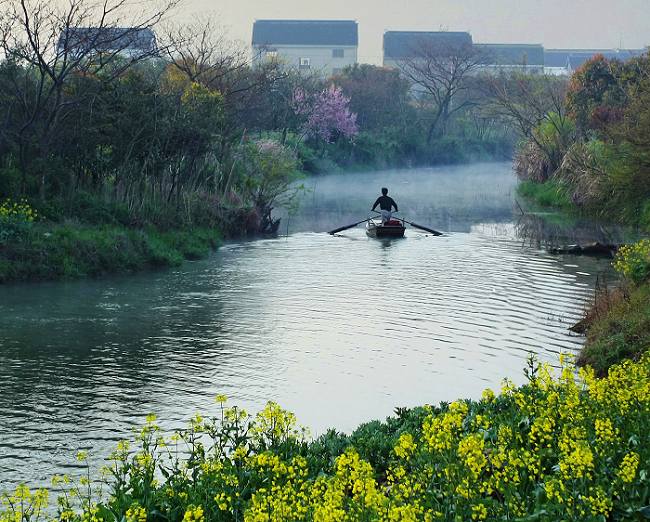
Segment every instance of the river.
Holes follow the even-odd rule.
[[[485,387],[498,388],[503,377],[522,383],[524,362],[529,352],[554,363],[559,352],[577,350],[583,341],[566,330],[580,317],[598,274],[607,269],[608,261],[549,255],[521,232],[513,202],[516,182],[507,163],[355,174],[334,174],[307,180],[300,209],[284,219],[280,238],[228,243],[207,260],[186,263],[175,270],[93,280],[0,286],[0,490],[8,490],[21,481],[43,485],[53,473],[76,472],[75,451],[88,448],[95,466],[152,411],[166,430],[180,427],[196,412],[215,412],[214,396],[220,392],[255,412],[270,398],[290,410],[317,435],[331,426],[347,432],[362,422],[390,415],[395,407],[419,405],[464,397],[478,398]],[[405,239],[384,242],[366,237],[362,226],[331,237],[323,231],[364,218],[383,184],[387,186],[408,219],[445,231],[439,238],[408,228]]]

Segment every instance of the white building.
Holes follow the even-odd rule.
[[[616,59],[622,61],[626,61],[632,58],[643,55],[649,49],[545,49],[544,53],[546,74],[559,75],[570,75],[587,61],[598,55],[602,55],[608,59]]]
[[[333,21],[319,20],[259,20],[254,23],[252,40],[253,64],[259,64],[267,60],[275,60],[297,69],[316,72],[326,76],[330,76],[340,73],[345,67],[357,64],[358,46],[358,25],[356,21],[342,20]]]

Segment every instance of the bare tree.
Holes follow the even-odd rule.
[[[230,39],[224,29],[212,19],[198,19],[184,26],[168,27],[165,33],[166,43],[166,54],[171,65],[183,74],[189,81],[199,83],[221,94],[223,98],[223,107],[225,115],[222,126],[219,130],[219,150],[215,151],[223,170],[222,175],[229,179],[232,169],[232,146],[244,139],[248,127],[267,110],[269,95],[275,83],[286,77],[287,73],[278,62],[270,62],[251,67],[247,51],[238,43]]]
[[[488,75],[481,76],[480,84],[488,100],[489,107],[485,110],[504,120],[518,131],[525,138],[533,142],[547,157],[551,164],[558,165],[557,150],[565,150],[569,143],[550,143],[535,131],[542,122],[547,122],[556,130],[555,134],[560,141],[566,139],[566,129],[570,126],[565,104],[568,83],[566,79],[557,76],[516,74]]]
[[[227,37],[226,31],[211,17],[204,19],[197,18],[189,24],[180,26],[168,26],[165,30],[165,36],[167,43],[165,50],[167,56],[171,63],[191,81],[201,83],[205,85],[214,85],[220,83],[221,79],[226,76],[248,67],[248,61],[246,49]]]
[[[90,73],[96,75],[103,74],[104,81],[111,81],[135,63],[157,54],[158,50],[155,45],[125,57],[124,51],[133,45],[143,30],[150,30],[174,7],[176,0],[156,6],[149,2],[137,13],[126,0],[104,0],[97,2],[90,0],[69,0],[64,8],[45,0],[5,0],[4,15],[0,21],[0,48],[5,62],[14,66],[11,95],[16,103],[20,123],[15,137],[19,147],[19,162],[23,175],[23,186],[28,166],[32,158],[47,159],[51,141],[58,126],[72,108],[81,101],[82,96],[66,96],[66,87],[73,78]],[[40,192],[43,197],[46,187],[47,169],[40,166]]]
[[[412,46],[407,56],[399,61],[398,66],[404,76],[414,84],[416,90],[426,94],[433,104],[434,112],[433,118],[429,126],[428,137],[429,143],[437,132],[444,130],[451,116],[473,104],[471,97],[462,95],[469,93],[469,87],[466,81],[473,71],[477,70],[483,62],[483,57],[470,42],[456,44],[446,41],[433,41],[426,39],[421,39]]]

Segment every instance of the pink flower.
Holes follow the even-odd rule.
[[[309,98],[302,89],[296,89],[293,94],[293,108],[296,115],[304,116],[303,130],[307,135],[319,138],[330,143],[339,134],[351,140],[358,132],[358,127],[356,121],[357,115],[349,110],[349,98],[345,97],[340,88],[333,85]]]

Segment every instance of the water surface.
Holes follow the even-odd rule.
[[[0,491],[21,482],[44,483],[52,474],[73,471],[75,451],[89,448],[97,463],[150,412],[156,412],[165,428],[180,427],[195,411],[214,412],[213,395],[224,392],[235,402],[255,410],[271,398],[292,411],[317,434],[329,427],[350,431],[362,421],[389,416],[394,408],[478,396],[484,387],[497,387],[504,376],[521,383],[525,359],[530,352],[553,362],[560,351],[575,351],[583,341],[566,330],[580,316],[598,273],[607,267],[608,261],[550,255],[519,233],[513,206],[514,179],[507,163],[460,167],[323,176],[309,181],[301,210],[289,218],[288,237],[227,244],[207,260],[187,263],[177,270],[103,279],[0,287]],[[364,218],[383,184],[388,186],[408,218],[447,232],[437,239],[409,228],[404,240],[382,241],[367,238],[361,226],[333,237],[322,231]]]

